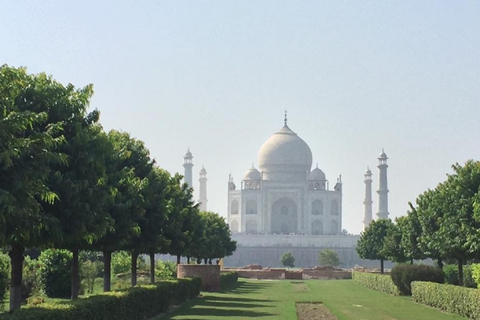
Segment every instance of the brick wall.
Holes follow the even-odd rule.
[[[182,264],[178,264],[177,267],[177,278],[197,277],[202,279],[202,291],[220,291],[220,265],[204,265]]]

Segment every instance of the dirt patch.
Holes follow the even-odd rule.
[[[291,282],[293,290],[293,291],[298,292],[300,292],[309,291],[308,287],[302,282]]]
[[[338,318],[333,315],[321,302],[297,302],[296,307],[297,319],[300,320],[338,320]]]

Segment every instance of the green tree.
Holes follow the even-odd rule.
[[[281,257],[280,262],[281,262],[283,266],[288,267],[294,268],[295,259],[291,252],[285,252]]]
[[[394,227],[393,222],[389,219],[381,219],[372,221],[368,227],[361,233],[360,238],[357,243],[356,250],[360,257],[364,259],[375,260],[380,260],[380,265],[381,273],[384,274],[384,261],[388,259],[388,258],[383,251],[384,244],[388,231]]]
[[[44,243],[53,236],[58,234],[58,222],[55,217],[42,210],[41,201],[52,203],[59,197],[45,183],[51,171],[51,165],[66,164],[66,156],[57,150],[64,142],[63,129],[68,117],[56,117],[57,112],[65,112],[71,116],[76,104],[83,99],[82,92],[70,85],[66,87],[44,74],[29,75],[24,68],[13,68],[3,64],[0,68],[0,228],[0,245],[9,247],[11,260],[10,311],[21,307],[22,267],[24,247],[34,247]],[[48,231],[49,237],[45,237],[44,231]]]
[[[148,183],[147,178],[152,166],[148,153],[142,142],[131,138],[128,133],[113,130],[108,133],[109,142],[112,146],[113,152],[106,155],[106,169],[107,183],[112,189],[111,197],[106,205],[106,209],[114,223],[101,238],[94,243],[93,248],[103,251],[104,277],[104,291],[111,291],[111,267],[112,253],[117,250],[122,249],[127,249],[128,245],[133,238],[139,235],[141,231],[139,223],[145,214],[145,205],[144,190]]]
[[[200,225],[202,225],[203,231],[203,236],[198,240],[199,247],[197,247],[198,251],[196,256],[204,259],[206,263],[212,264],[212,259],[219,259],[231,255],[236,249],[236,242],[231,239],[231,233],[229,227],[224,218],[218,215],[217,213],[209,211],[200,212]]]
[[[78,100],[73,111],[69,115],[65,114],[58,115],[68,118],[64,125],[64,132],[66,143],[58,148],[62,153],[67,154],[69,161],[68,166],[55,166],[48,180],[48,186],[62,199],[52,204],[45,203],[44,210],[52,214],[60,221],[61,233],[61,238],[56,240],[53,245],[57,248],[70,250],[73,255],[72,260],[71,299],[77,299],[80,286],[79,269],[79,250],[89,249],[93,243],[104,235],[113,222],[105,207],[111,196],[111,190],[107,183],[105,160],[106,155],[112,153],[111,146],[106,135],[98,122],[100,113],[96,110],[86,113],[93,91],[91,84],[78,92],[83,98]]]
[[[318,260],[321,265],[326,266],[338,266],[340,263],[340,261],[337,254],[334,250],[328,249],[326,249],[319,252],[319,256]]]
[[[384,240],[384,244],[381,253],[383,255],[389,260],[395,262],[405,262],[409,260],[405,253],[405,249],[402,243],[402,238],[403,234],[400,226],[405,226],[407,217],[403,216],[396,219],[397,224],[393,224],[387,232],[387,234]]]

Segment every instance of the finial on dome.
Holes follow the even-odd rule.
[[[318,163],[316,163],[316,168],[318,168]]]
[[[287,124],[287,110],[285,110],[284,123],[285,127]]]

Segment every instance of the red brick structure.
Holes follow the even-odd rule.
[[[197,277],[202,279],[202,291],[208,291],[212,292],[220,290],[220,265],[205,265],[183,264],[178,264],[177,267],[177,278]]]

